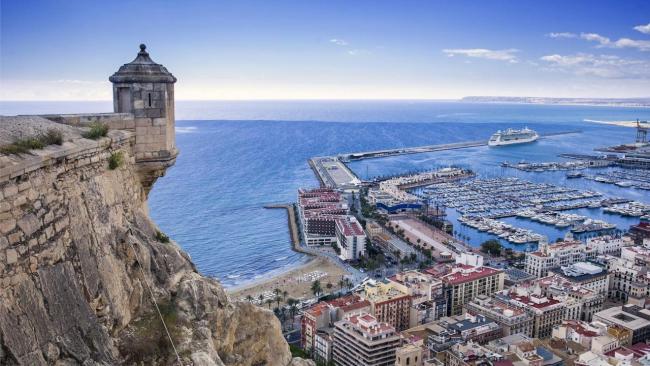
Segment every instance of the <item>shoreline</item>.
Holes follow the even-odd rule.
[[[271,282],[281,277],[286,276],[294,272],[302,270],[310,265],[320,257],[307,254],[307,257],[305,261],[294,265],[289,266],[283,270],[282,268],[281,268],[260,274],[261,277],[257,278],[229,287],[224,286],[224,289],[229,295],[248,290],[248,289]]]
[[[308,261],[287,271],[278,273],[274,275],[265,277],[259,279],[242,285],[229,288],[225,288],[227,295],[234,301],[246,301],[246,296],[251,296],[256,304],[263,306],[266,299],[273,299],[275,296],[272,291],[277,288],[282,292],[287,292],[287,297],[280,302],[284,302],[289,298],[293,298],[299,300],[306,300],[314,297],[311,291],[311,286],[314,280],[319,280],[323,288],[323,294],[327,294],[326,285],[330,282],[333,286],[329,292],[337,291],[339,288],[338,284],[339,280],[350,275],[346,270],[325,256],[312,256]],[[263,297],[265,301],[259,302],[259,296]]]

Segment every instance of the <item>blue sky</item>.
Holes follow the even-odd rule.
[[[471,95],[586,97],[650,97],[650,1],[323,1],[88,1],[57,1],[1,0],[0,100],[107,100],[111,98],[109,75],[136,56],[140,42],[146,43],[153,59],[164,65],[180,79],[176,86],[178,99],[448,99]]]

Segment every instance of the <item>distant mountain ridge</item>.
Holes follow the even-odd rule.
[[[496,96],[468,96],[461,99],[460,102],[485,103],[509,103],[532,104],[577,105],[610,106],[619,107],[650,107],[650,97],[638,98],[564,98],[542,97],[518,97]]]

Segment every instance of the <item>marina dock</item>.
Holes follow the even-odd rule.
[[[349,190],[356,190],[362,182],[358,177],[345,163],[352,161],[403,155],[424,153],[469,148],[475,147],[488,146],[488,140],[482,140],[478,141],[472,141],[402,148],[340,154],[335,156],[316,157],[309,159],[309,164],[319,181],[321,187]],[[580,130],[573,130],[560,132],[544,134],[540,135],[540,139],[561,135],[580,133]]]
[[[432,145],[416,147],[379,150],[375,151],[360,152],[343,154],[339,154],[337,157],[344,162],[367,159],[412,154],[440,151],[459,149],[484,146],[488,146],[488,140],[481,140],[479,141],[473,141],[453,143]],[[543,134],[540,135],[540,139],[567,134],[581,133],[581,130],[573,130],[571,131],[566,131],[553,133]]]

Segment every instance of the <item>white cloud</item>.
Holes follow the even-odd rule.
[[[577,34],[568,32],[552,32],[547,34],[547,36],[551,38],[577,38],[578,36]]]
[[[348,46],[349,44],[348,42],[342,39],[338,39],[334,38],[335,39],[330,39],[329,42],[339,46]]]
[[[475,49],[443,49],[443,53],[447,54],[448,57],[453,57],[458,55],[463,56],[475,58],[480,58],[492,60],[506,61],[512,63],[517,63],[518,60],[515,54],[519,50],[515,49],[495,50],[477,48]]]
[[[639,25],[634,27],[634,29],[642,33],[646,34],[650,34],[650,23],[646,24],[648,25]]]
[[[354,49],[347,51],[347,53],[352,56],[357,56],[370,54],[370,51],[363,49]]]
[[[540,60],[545,61],[548,70],[567,72],[583,76],[595,76],[605,78],[650,78],[650,62],[645,60],[629,59],[622,58],[614,55],[597,55],[580,53],[573,55],[564,55],[554,54],[541,57]]]
[[[634,40],[627,38],[621,38],[617,41],[613,41],[609,38],[596,33],[581,33],[580,36],[582,39],[599,43],[598,47],[613,48],[635,48],[641,51],[650,51],[650,41],[644,40]]]

